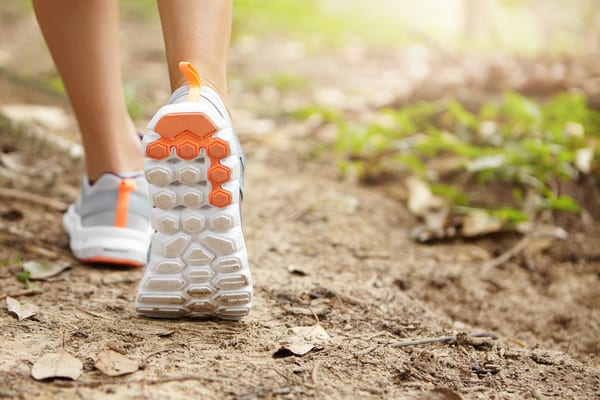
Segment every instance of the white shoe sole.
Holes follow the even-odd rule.
[[[145,155],[144,171],[149,184],[150,199],[155,207],[152,211],[151,224],[156,231],[152,238],[150,259],[136,295],[136,310],[140,315],[159,318],[206,317],[214,316],[224,319],[240,319],[248,314],[252,300],[252,283],[241,225],[240,204],[240,182],[243,174],[237,139],[229,124],[216,110],[202,103],[186,102],[164,106],[151,121],[149,127],[153,131],[144,136],[142,147]]]
[[[85,227],[81,225],[81,219],[75,209],[74,205],[71,205],[63,217],[63,225],[70,238],[70,248],[76,258],[84,262],[94,263],[128,265],[141,267],[147,263],[147,251],[150,241],[150,235],[134,229],[101,226]]]

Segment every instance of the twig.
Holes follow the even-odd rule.
[[[311,373],[311,379],[314,385],[318,385],[318,371],[320,366],[322,362],[322,360],[318,359],[315,363]]]
[[[540,393],[537,390],[533,389],[531,393],[532,396],[537,400],[546,400],[546,398]]]
[[[46,208],[58,211],[64,211],[68,208],[67,204],[55,199],[43,197],[30,192],[22,191],[14,189],[8,188],[0,188],[0,197],[36,204]]]
[[[542,224],[540,225],[531,227],[526,236],[525,236],[511,248],[499,256],[484,263],[483,268],[488,270],[501,265],[510,260],[511,258],[525,250],[530,243],[531,240],[546,239],[559,239],[564,240],[568,238],[568,233],[560,227]]]
[[[152,357],[161,353],[171,351],[171,349],[162,349],[150,353],[147,355],[140,361],[139,366],[140,369],[145,369],[147,365],[147,361]]]
[[[96,387],[105,385],[126,384],[128,385],[133,384],[138,384],[151,385],[174,382],[179,382],[192,380],[203,381],[209,381],[228,382],[229,380],[225,378],[201,376],[202,375],[183,375],[185,376],[168,377],[153,379],[122,380],[117,379],[113,379],[89,381],[62,381],[56,380],[52,382],[55,386],[64,387],[78,387],[82,386],[87,387]]]
[[[492,269],[502,265],[521,252],[525,249],[531,240],[531,236],[525,236],[511,248],[499,256],[493,259],[488,261],[483,264],[483,269]]]
[[[25,249],[43,257],[52,258],[58,258],[63,251],[63,250],[58,247],[51,242],[50,238],[41,237],[29,231],[20,228],[11,224],[7,224],[0,221],[0,233],[4,232],[8,234],[19,238],[26,242],[30,242],[41,243],[45,246],[52,248],[52,250],[27,243]]]
[[[352,354],[356,357],[360,357],[368,354],[375,350],[378,346],[379,345],[373,345],[365,349],[358,351]]]
[[[18,292],[5,294],[0,294],[0,300],[5,298],[7,297],[11,297],[13,298],[23,296],[30,296],[43,293],[44,292],[40,289],[29,289],[31,290],[26,290]]]
[[[335,293],[336,296],[344,302],[357,306],[363,306],[364,302],[358,298],[354,297],[354,296],[341,293]]]
[[[101,314],[97,313],[77,307],[78,310],[89,315],[93,316],[97,318],[98,318],[104,319],[107,320],[111,319]]]
[[[313,308],[309,308],[309,309],[316,321],[316,322],[315,326],[316,325],[320,324],[320,321],[318,315],[311,309]]]
[[[0,231],[2,231],[26,240],[35,240],[36,236],[32,233],[19,228],[13,225],[7,224],[0,222]]]
[[[277,370],[278,369],[273,368],[273,371],[276,373],[280,376],[284,378],[285,380],[289,382],[290,380],[289,378],[282,373]]]
[[[399,348],[412,346],[424,344],[437,343],[445,343],[457,340],[457,335],[453,335],[449,336],[445,336],[434,338],[429,338],[417,339],[400,342],[392,343],[389,347],[395,348]],[[498,339],[498,336],[492,333],[488,332],[482,332],[469,335],[466,337],[481,338],[491,338],[495,340]]]
[[[47,258],[56,259],[60,257],[60,254],[55,251],[42,247],[34,245],[26,245],[26,250],[37,254],[45,258]]]
[[[8,123],[11,128],[8,133],[15,137],[18,133],[19,140],[25,140],[29,143],[34,143],[45,148],[49,147],[67,157],[74,162],[78,162],[82,159],[84,154],[82,145],[73,142],[49,130],[30,123],[14,121],[4,113],[0,111],[0,123]]]

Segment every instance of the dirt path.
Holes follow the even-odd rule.
[[[330,137],[328,127],[286,118],[286,109],[316,100],[335,105],[341,95],[345,109],[396,101],[409,74],[393,74],[405,54],[380,56],[345,50],[333,57],[311,56],[289,42],[281,52],[282,43],[257,44],[243,41],[234,49],[232,97],[249,162],[244,210],[244,226],[256,287],[255,307],[244,322],[148,320],[134,315],[133,298],[141,270],[109,269],[81,265],[70,258],[66,236],[60,228],[61,206],[19,198],[0,190],[0,261],[16,257],[71,261],[73,267],[50,281],[36,283],[36,294],[17,300],[37,306],[37,315],[20,322],[3,308],[0,312],[0,396],[10,398],[140,398],[144,399],[221,398],[244,399],[267,398],[412,398],[447,399],[600,398],[600,324],[598,286],[600,263],[596,247],[597,233],[578,233],[570,250],[544,255],[535,271],[510,263],[488,274],[481,271],[480,264],[505,248],[516,238],[427,246],[415,245],[407,231],[414,222],[402,203],[389,196],[387,190],[360,187],[340,180],[330,152],[312,158],[315,140]],[[48,145],[36,145],[4,119],[0,122],[0,143],[4,154],[19,154],[32,163],[33,176],[14,172],[0,176],[2,186],[69,204],[76,196],[81,166]],[[63,380],[35,381],[30,376],[32,364],[43,355],[62,349],[83,361],[83,375],[76,381]],[[164,87],[153,84],[161,65],[153,45],[138,46],[131,70],[139,74],[140,94],[151,110],[163,100]],[[302,357],[278,352],[294,327],[315,325],[317,318],[331,338]],[[140,363],[139,372],[111,379],[93,367],[99,352],[111,348]],[[273,84],[252,88],[255,77],[285,71],[305,75],[314,87],[285,89]],[[64,102],[49,100],[5,75],[0,82],[13,103],[36,101],[64,106]],[[459,338],[445,343],[392,347],[393,343],[415,338],[435,338],[460,333],[492,332],[498,339]],[[17,265],[0,266],[0,295],[22,292],[24,285],[16,280]],[[252,55],[257,53],[275,55],[268,71]],[[67,136],[74,132],[72,121],[63,126]],[[380,76],[391,76],[386,92]],[[365,71],[353,82],[348,79],[360,70]],[[411,85],[418,86],[419,77],[412,77]],[[153,44],[155,32],[145,39]]]

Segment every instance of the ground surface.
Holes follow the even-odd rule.
[[[339,179],[333,156],[326,152],[313,157],[315,142],[331,140],[331,128],[316,121],[298,121],[288,117],[288,112],[305,104],[316,103],[358,112],[386,104],[398,104],[460,88],[459,96],[475,98],[491,96],[503,87],[521,88],[527,81],[543,95],[590,80],[565,77],[549,88],[531,83],[537,72],[526,73],[536,61],[519,61],[519,79],[510,77],[517,72],[504,60],[479,61],[476,75],[468,61],[438,69],[435,56],[421,47],[383,53],[356,45],[342,48],[327,56],[308,53],[298,42],[240,39],[232,53],[232,103],[244,147],[250,161],[247,173],[247,194],[244,201],[244,227],[256,287],[254,309],[244,322],[148,320],[134,315],[133,298],[141,270],[82,266],[69,255],[67,238],[60,226],[63,207],[76,198],[82,165],[50,144],[31,139],[31,126],[37,125],[68,138],[77,138],[72,120],[30,121],[22,129],[3,117],[0,132],[3,157],[0,197],[0,260],[39,259],[70,262],[73,267],[49,281],[36,281],[33,295],[16,297],[19,301],[37,306],[36,316],[20,321],[0,307],[0,396],[10,398],[126,398],[155,399],[204,398],[414,398],[447,399],[600,398],[600,256],[597,230],[576,225],[569,241],[536,258],[535,269],[511,262],[491,271],[482,271],[481,264],[516,243],[516,236],[424,246],[415,244],[407,232],[415,222],[404,205],[383,188],[365,188]],[[10,19],[10,28],[22,31],[14,42],[3,41],[0,105],[31,103],[67,107],[64,99],[40,92],[33,77],[51,70],[31,17]],[[157,29],[130,24],[124,33],[127,79],[135,79],[146,119],[165,98],[167,91]],[[76,381],[62,380],[34,381],[30,368],[39,358],[62,348],[83,362],[84,374]],[[332,338],[304,356],[273,357],[293,327],[314,325],[317,319]],[[110,378],[93,367],[99,352],[114,349],[139,363],[142,368],[129,376]],[[396,348],[390,344],[413,338],[433,338],[460,333],[492,332],[498,339],[460,340]],[[15,262],[0,268],[0,296],[21,294],[25,286],[14,277],[20,269]],[[264,78],[283,74],[304,76],[308,84],[290,87]],[[28,63],[26,77],[14,73],[23,62]],[[582,67],[577,74],[595,74]]]

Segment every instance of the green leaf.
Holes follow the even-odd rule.
[[[433,194],[437,195],[442,196],[451,201],[454,205],[467,204],[467,196],[460,190],[452,186],[443,184],[430,184],[430,188]]]
[[[509,204],[492,204],[497,217],[507,221],[518,222],[527,220],[526,213],[518,208],[526,202],[524,192],[531,193],[540,200],[535,207],[578,213],[580,206],[569,196],[557,196],[548,188],[557,181],[569,181],[578,176],[575,164],[577,152],[581,149],[590,147],[590,137],[600,137],[600,113],[589,109],[584,96],[562,93],[544,104],[513,92],[507,92],[501,102],[484,103],[474,115],[459,102],[453,99],[431,102],[421,102],[403,107],[397,110],[382,110],[377,122],[362,124],[348,118],[338,120],[338,135],[334,149],[340,162],[340,169],[371,178],[382,176],[390,179],[407,170],[427,180],[444,179],[434,185],[436,194],[446,197],[456,206],[471,207],[476,197],[471,198],[463,193],[464,182],[476,182],[481,185],[502,182],[514,194]],[[442,177],[426,169],[432,159],[441,156],[457,157],[464,160],[462,173],[445,171]],[[484,123],[494,124],[495,141],[481,136],[481,128]]]
[[[25,270],[18,272],[16,275],[16,277],[19,282],[25,283],[29,282],[30,277],[30,273],[31,272]]]
[[[524,222],[528,220],[527,215],[521,210],[515,208],[509,207],[503,207],[493,211],[493,215],[500,219],[505,221],[509,221],[515,223]]]
[[[555,198],[550,198],[550,207],[555,210],[562,211],[567,211],[575,213],[581,211],[581,207],[574,199],[566,195],[562,195]]]

